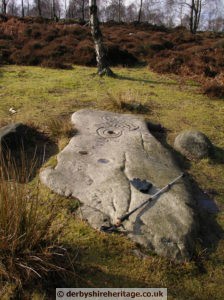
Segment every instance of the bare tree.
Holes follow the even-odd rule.
[[[61,10],[60,7],[60,2],[57,0],[52,0],[51,11],[51,17],[53,20],[58,21],[58,20],[60,17]]]
[[[27,0],[27,10],[26,15],[28,15],[29,17],[30,13],[30,4],[29,0]]]
[[[10,0],[12,1],[8,1],[7,8],[7,14],[17,16],[21,15],[20,14],[20,7],[17,2],[16,0]]]
[[[9,2],[9,0],[2,0],[2,12],[5,16],[7,12],[7,6]]]
[[[24,19],[25,14],[24,9],[24,0],[21,0],[21,10],[22,16]]]
[[[125,8],[124,1],[122,0],[110,0],[107,6],[106,5],[106,10],[107,20],[113,20],[119,22],[120,22],[124,19],[125,15]]]
[[[93,38],[95,47],[96,57],[98,68],[98,74],[101,76],[105,75],[109,76],[113,76],[114,74],[110,68],[109,65],[106,55],[106,51],[103,43],[103,39],[99,24],[97,9],[96,0],[89,0],[90,20],[91,31]]]
[[[224,3],[221,1],[223,0],[215,0],[211,3],[209,3],[209,11],[206,17],[206,28],[209,30],[216,31],[214,32],[224,31]]]
[[[142,22],[144,21],[159,25],[164,24],[170,27],[180,25],[188,27],[192,33],[196,33],[200,27],[201,30],[212,30],[219,31],[223,30],[224,0],[140,0],[125,2],[125,0],[95,0],[98,7],[97,18],[103,21],[113,20],[119,22],[125,21],[128,22],[137,20],[137,22]],[[28,15],[33,16],[38,16],[57,20],[61,15],[63,10],[64,17],[73,18],[83,21],[87,18],[89,7],[89,0],[0,0],[0,3],[2,15],[6,15],[6,13],[24,17]]]
[[[37,4],[38,16],[41,17],[42,17],[42,11],[41,0],[37,0]]]
[[[132,22],[136,20],[138,15],[138,11],[136,6],[133,2],[132,4],[128,5],[126,9],[125,21],[127,21]]]
[[[138,23],[142,22],[141,21],[142,10],[143,0],[140,0],[140,4],[138,16]]]
[[[180,3],[178,17],[179,15],[180,25],[180,26],[184,26],[183,22],[184,16],[185,18],[184,9],[184,4],[182,3]]]
[[[151,23],[156,24],[160,24],[161,22],[161,6],[159,0],[145,0],[143,1],[142,1],[141,20],[142,21],[150,22]]]
[[[83,22],[85,19],[85,0],[82,0],[81,11],[81,13],[82,17],[81,18]]]
[[[81,20],[82,21],[86,20],[85,19],[86,12],[88,7],[88,4],[89,0],[70,0],[68,6],[68,7],[66,15],[70,18],[76,18]]]
[[[121,0],[119,0],[118,3],[118,21],[120,24],[121,20]]]
[[[64,13],[66,19],[67,11],[67,0],[64,0]]]
[[[164,5],[165,7],[165,18],[164,23],[170,28],[176,25],[174,23],[175,15],[175,7],[176,3],[175,0],[166,0]]]
[[[183,4],[189,7],[189,25],[191,33],[194,34],[197,32],[199,25],[201,16],[202,6],[203,2],[205,2],[205,0],[192,0],[188,1],[186,0],[183,2],[184,1],[180,1],[180,4]]]
[[[193,0],[191,1],[191,5],[190,24],[190,29],[193,34],[195,34],[197,31],[199,25],[201,14],[202,4],[202,0]]]
[[[57,20],[60,18],[61,14],[61,1],[59,0],[35,0],[33,1],[29,1],[32,3],[30,8],[27,2],[27,10],[29,10],[29,15],[33,16],[37,16],[45,18],[51,18]]]
[[[88,7],[89,1],[87,0],[80,0],[80,6],[79,4],[80,8],[80,12],[81,20],[82,21],[84,22],[87,14],[88,14],[88,9],[89,11]]]
[[[52,0],[51,11],[51,18],[53,19],[57,19],[56,10],[55,4],[55,0]]]

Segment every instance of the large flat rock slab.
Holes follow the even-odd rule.
[[[181,171],[176,165],[171,154],[150,133],[144,120],[135,117],[131,115],[125,115],[101,111],[89,110],[85,109],[72,114],[72,121],[79,132],[58,156],[58,163],[56,167],[43,170],[40,175],[42,182],[55,192],[62,195],[77,197],[84,204],[81,208],[84,218],[88,220],[89,224],[95,228],[99,228],[103,225],[112,224],[121,216],[134,208],[147,199],[150,195],[143,194],[129,183],[135,177],[150,181],[153,185],[150,191],[151,195],[179,175]],[[153,250],[158,254],[178,260],[188,259],[193,251],[196,227],[193,208],[194,204],[193,199],[187,188],[187,184],[182,178],[168,191],[164,193],[148,205],[133,214],[124,224],[128,234],[133,240]]]

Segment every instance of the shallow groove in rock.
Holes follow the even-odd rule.
[[[132,195],[132,194],[130,181],[126,172],[127,170],[126,166],[127,162],[127,157],[125,152],[124,151],[123,167],[123,172],[127,180],[129,189],[129,197],[128,202],[127,211],[128,213],[131,205]]]

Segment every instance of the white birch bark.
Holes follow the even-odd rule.
[[[96,55],[97,64],[98,68],[98,74],[101,76],[105,75],[109,76],[113,76],[114,75],[110,68],[109,69],[109,64],[106,55],[106,51],[103,43],[103,39],[99,24],[98,16],[97,13],[97,9],[96,0],[89,0],[90,17],[90,21],[91,31],[93,37]]]

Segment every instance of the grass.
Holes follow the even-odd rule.
[[[37,279],[40,287],[44,280],[50,279],[50,276],[62,279],[69,271],[72,275],[72,267],[65,248],[59,243],[58,239],[66,223],[61,218],[55,202],[49,199],[44,198],[38,184],[33,185],[32,189],[28,184],[26,180],[24,184],[19,183],[21,175],[27,172],[19,168],[24,168],[26,157],[21,155],[20,160],[24,161],[22,167],[18,166],[10,154],[7,154],[7,161],[3,155],[0,160],[0,263],[0,294],[2,298],[5,292],[10,299],[9,285],[14,292],[14,297],[18,298],[18,291],[23,292],[23,288],[33,284]],[[27,176],[28,181],[30,176]]]
[[[200,86],[192,80],[184,80],[174,76],[166,76],[154,74],[146,68],[125,69],[113,68],[118,78],[100,78],[94,75],[95,69],[75,66],[73,70],[57,70],[35,67],[3,66],[1,70],[0,79],[0,123],[16,121],[27,122],[32,121],[45,131],[49,132],[49,122],[71,115],[75,111],[82,108],[92,108],[122,112],[141,113],[135,110],[130,111],[128,103],[139,103],[148,110],[140,114],[153,122],[160,123],[167,129],[166,141],[168,146],[172,146],[176,135],[183,130],[193,128],[200,130],[206,134],[217,148],[215,157],[193,162],[186,162],[183,166],[203,190],[216,190],[215,199],[223,212],[224,202],[224,175],[223,152],[219,149],[224,147],[224,99],[211,99],[200,93]],[[77,282],[71,282],[69,286],[121,287],[168,287],[169,299],[222,299],[223,295],[224,242],[221,240],[212,246],[197,249],[197,256],[193,261],[181,265],[177,265],[150,253],[149,257],[143,259],[133,254],[139,250],[136,245],[122,236],[106,235],[95,231],[82,221],[72,218],[71,199],[63,199],[60,208],[64,217],[69,213],[68,222],[64,233],[60,238],[61,242],[76,250],[80,253],[77,267],[81,278]],[[64,134],[60,134],[60,126],[53,124],[52,128],[58,138],[58,143],[65,146]],[[217,218],[218,226],[224,230],[224,216],[222,211]],[[17,113],[11,117],[8,111],[10,107],[16,108]],[[144,248],[139,251],[148,253]],[[44,189],[46,195],[51,192]],[[65,125],[66,131],[71,127]],[[44,297],[44,291],[39,298]],[[55,165],[55,158],[51,159]],[[122,107],[121,103],[127,104]]]
[[[47,128],[51,137],[55,138],[56,140],[64,138],[71,138],[76,132],[76,131],[69,118],[67,117],[63,117],[59,118],[55,118],[49,119],[48,123]]]

